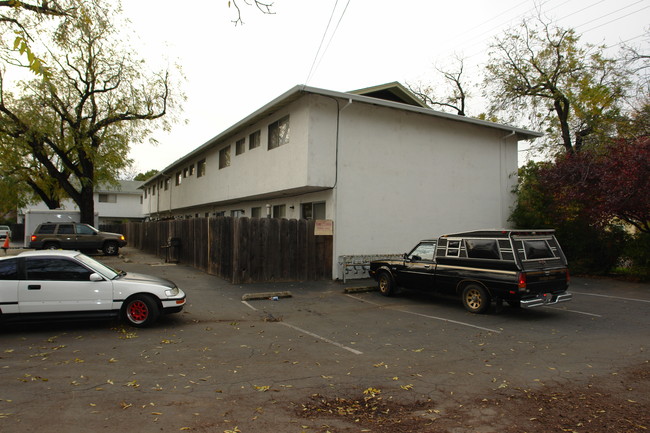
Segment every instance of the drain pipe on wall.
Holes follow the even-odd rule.
[[[504,160],[506,152],[507,139],[517,135],[514,129],[512,132],[501,138],[502,142],[500,145],[500,159],[499,161],[501,181],[501,219],[505,222],[506,218],[504,214],[504,208],[506,201],[507,192],[505,191],[507,183],[506,179],[504,176],[503,169]],[[508,172],[507,176],[511,176]],[[504,223],[504,226],[508,224]]]

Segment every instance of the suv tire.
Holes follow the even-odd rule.
[[[119,245],[116,243],[118,242],[110,241],[109,242],[105,242],[102,249],[105,255],[113,256],[118,254],[119,252]]]
[[[60,245],[58,243],[54,242],[48,242],[43,245],[43,249],[47,249],[52,250],[61,249]]]

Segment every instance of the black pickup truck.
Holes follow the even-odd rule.
[[[494,300],[500,307],[504,301],[515,307],[534,307],[570,301],[573,295],[568,292],[569,276],[567,261],[552,230],[484,230],[443,235],[437,239],[423,240],[401,259],[379,260],[371,262],[369,273],[378,283],[380,292],[387,296],[393,295],[398,287],[415,290],[444,293],[459,295],[466,309],[473,313],[486,313]]]

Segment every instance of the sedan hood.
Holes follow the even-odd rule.
[[[125,282],[140,283],[155,284],[171,288],[173,288],[177,286],[171,281],[164,278],[149,275],[145,274],[135,273],[128,272],[119,279]]]

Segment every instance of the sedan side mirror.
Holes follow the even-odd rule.
[[[96,273],[92,273],[89,277],[89,280],[92,281],[104,281],[104,279],[100,274]]]

